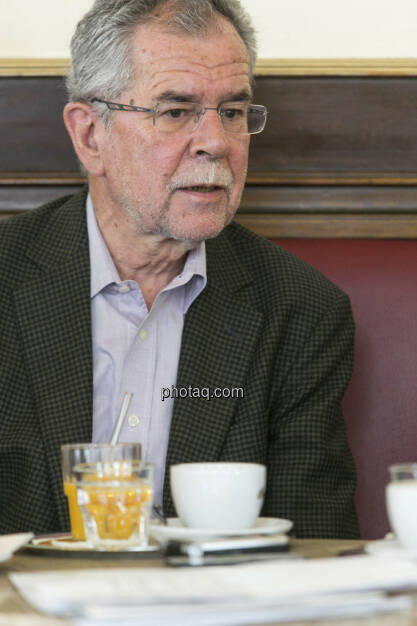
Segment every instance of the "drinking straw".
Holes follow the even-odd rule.
[[[115,445],[118,441],[119,435],[127,412],[132,398],[134,393],[129,392],[125,392],[123,400],[121,406],[116,424],[110,441],[110,445]]]

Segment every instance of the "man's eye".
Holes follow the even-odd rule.
[[[241,109],[231,108],[227,108],[222,111],[222,116],[228,120],[234,120],[239,118],[243,116],[243,110]]]
[[[190,111],[186,109],[178,108],[173,108],[167,110],[163,112],[163,115],[167,117],[169,119],[177,120],[178,119],[184,118],[190,115]]]

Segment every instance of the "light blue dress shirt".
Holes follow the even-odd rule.
[[[94,391],[93,400],[93,443],[110,442],[125,391],[134,393],[119,439],[120,442],[140,442],[142,446],[142,459],[155,463],[155,491],[154,502],[161,505],[166,456],[173,405],[173,398],[161,400],[161,388],[166,388],[176,384],[184,317],[189,307],[206,285],[206,258],[204,242],[188,253],[182,272],[171,281],[158,295],[149,312],[138,283],[132,280],[121,281],[118,272],[98,226],[90,195],[87,200],[87,222],[89,242],[91,274],[91,300]]]

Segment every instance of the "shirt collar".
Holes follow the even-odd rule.
[[[90,192],[87,197],[86,207],[87,217],[87,224],[89,243],[91,276],[90,283],[90,294],[92,298],[103,289],[110,284],[120,282],[120,277],[116,267],[99,228],[96,218],[90,194]]]
[[[184,285],[183,313],[185,314],[193,302],[203,290],[207,284],[206,255],[205,242],[203,241],[195,248],[189,251],[182,272],[172,280],[170,284],[164,290],[172,289]]]
[[[87,224],[89,243],[91,276],[90,283],[90,294],[91,298],[112,283],[120,283],[120,278],[117,269],[99,228],[92,202],[90,193],[88,193],[86,204]],[[205,287],[207,282],[206,255],[205,243],[204,241],[188,253],[181,275],[176,276],[165,289],[169,290],[183,285],[187,285],[184,301],[184,313],[188,310],[189,306]]]

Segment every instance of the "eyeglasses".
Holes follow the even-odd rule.
[[[108,109],[119,111],[151,113],[153,117],[153,125],[162,132],[171,133],[182,131],[191,132],[197,128],[207,110],[212,110],[216,111],[225,131],[237,134],[256,134],[262,132],[265,126],[267,115],[266,106],[250,104],[246,102],[230,102],[222,103],[215,107],[205,107],[198,103],[184,102],[158,102],[154,108],[148,108],[111,102],[94,97],[90,102],[97,102],[107,105]]]

